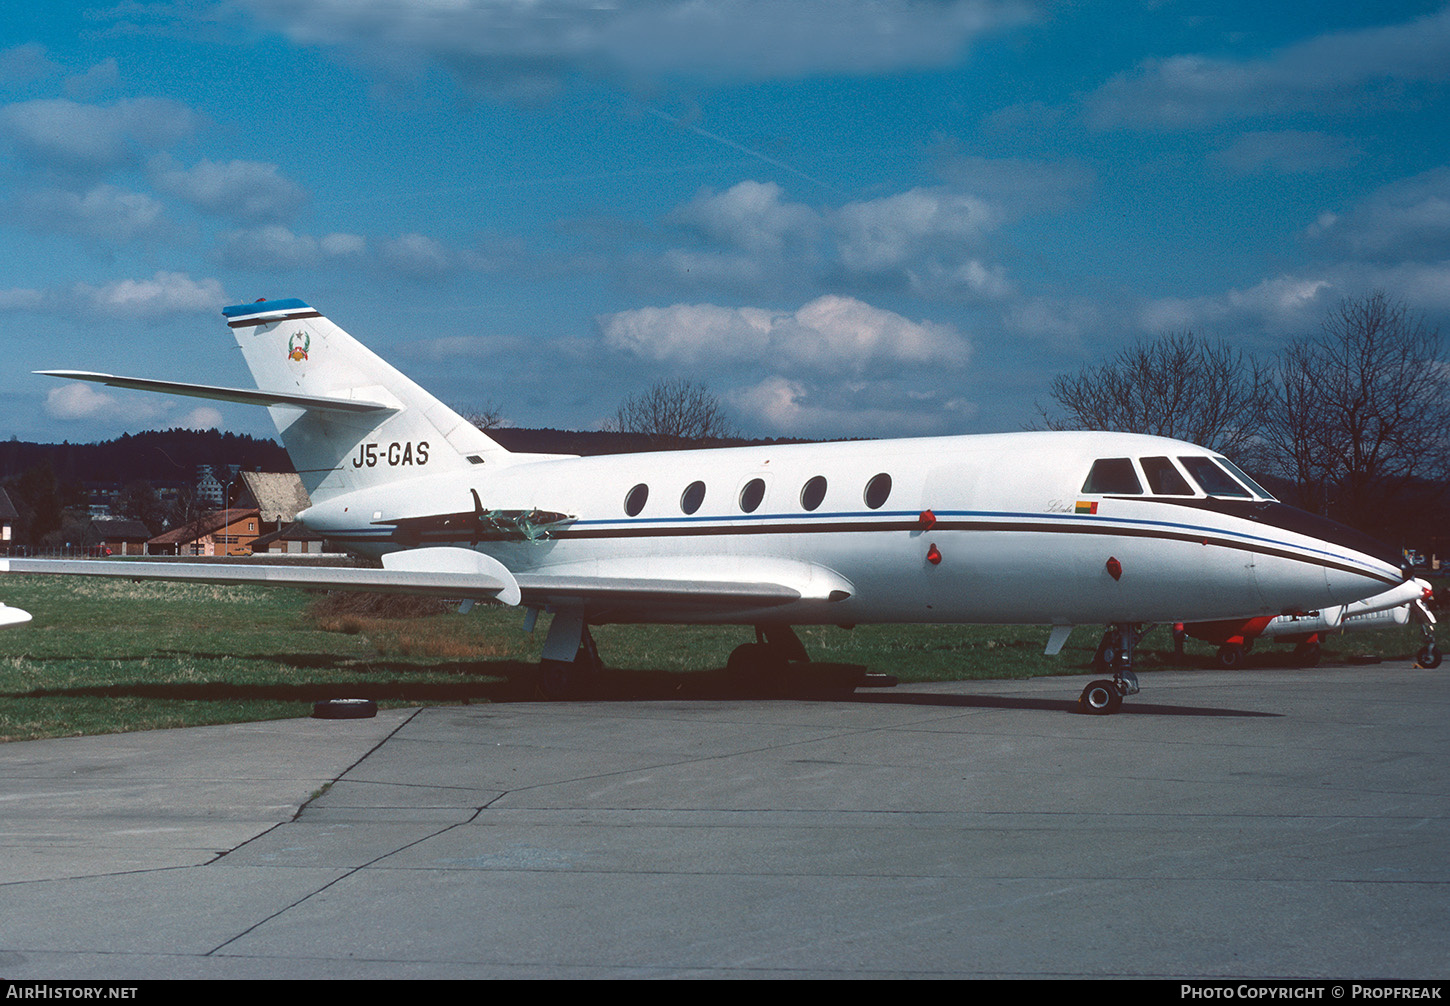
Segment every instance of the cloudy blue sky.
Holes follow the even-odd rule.
[[[1190,329],[1265,355],[1316,325],[1337,301],[1383,288],[1450,332],[1450,6],[1440,2],[1042,3],[1020,0],[245,0],[169,3],[124,2],[111,6],[29,5],[0,22],[0,335],[12,365],[0,373],[0,438],[89,441],[140,429],[195,424],[271,434],[265,413],[32,378],[34,368],[71,368],[248,385],[219,312],[227,303],[300,296],[457,407],[495,406],[513,424],[594,429],[628,396],[664,376],[704,380],[749,434],[814,436],[943,434],[1017,429],[1033,421],[1051,379],[1145,336]]]

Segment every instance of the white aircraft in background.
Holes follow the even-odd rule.
[[[1364,534],[1283,505],[1226,460],[1190,443],[1126,433],[1054,432],[749,447],[593,457],[510,453],[299,299],[225,307],[224,311],[258,387],[239,389],[69,371],[42,373],[114,386],[266,406],[314,503],[299,519],[328,539],[382,559],[382,570],[10,559],[0,570],[402,591],[524,606],[528,628],[541,610],[554,613],[542,652],[540,684],[548,695],[574,694],[600,666],[588,626],[605,623],[719,623],[754,626],[756,639],[731,653],[729,669],[772,675],[809,659],[792,625],[876,623],[1006,623],[1051,625],[1047,653],[1058,653],[1075,624],[1108,624],[1101,652],[1113,678],[1091,682],[1080,701],[1091,712],[1111,712],[1137,688],[1131,656],[1145,623],[1275,616],[1347,604],[1403,582],[1397,556]]]
[[[1296,644],[1294,658],[1301,663],[1312,665],[1319,660],[1321,636],[1330,634],[1404,626],[1413,618],[1420,626],[1425,641],[1416,656],[1417,665],[1427,668],[1439,667],[1442,657],[1432,634],[1436,618],[1430,606],[1433,596],[1432,586],[1426,579],[1418,578],[1408,580],[1379,594],[1347,604],[1275,616],[1184,624],[1186,635],[1220,645],[1216,658],[1220,666],[1227,668],[1241,667],[1256,638],[1273,639]]]

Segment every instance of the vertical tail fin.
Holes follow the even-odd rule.
[[[315,503],[357,489],[499,461],[509,456],[501,446],[301,300],[289,299],[226,307],[222,310],[260,390],[323,399],[341,399],[375,403],[378,407],[365,411],[285,405],[268,406],[283,443]]]

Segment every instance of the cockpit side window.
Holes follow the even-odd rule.
[[[1189,496],[1194,495],[1194,491],[1167,456],[1141,458],[1140,463],[1148,483],[1150,493],[1157,495],[1176,495]]]
[[[1216,461],[1225,468],[1256,495],[1268,499],[1275,499],[1272,495],[1257,483],[1232,462],[1223,457],[1215,457]]]
[[[1130,458],[1111,458],[1096,460],[1083,486],[1082,492],[1086,494],[1142,494],[1142,487]]]
[[[1201,456],[1186,456],[1178,458],[1184,467],[1209,496],[1250,497],[1250,493],[1212,460]]]

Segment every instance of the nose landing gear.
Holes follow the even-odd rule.
[[[1416,665],[1422,668],[1433,669],[1440,665],[1442,656],[1437,646],[1434,634],[1435,616],[1429,605],[1431,598],[1428,589],[1424,596],[1411,605],[1411,614],[1418,620],[1424,643],[1416,657]]]
[[[1078,701],[1081,710],[1090,714],[1105,715],[1116,712],[1121,705],[1123,696],[1118,690],[1115,682],[1111,680],[1101,679],[1090,682],[1083,691]]]
[[[1105,632],[1094,659],[1094,668],[1100,672],[1111,671],[1113,678],[1093,680],[1085,687],[1078,700],[1079,711],[1095,715],[1107,715],[1117,711],[1126,695],[1137,694],[1140,690],[1137,678],[1132,669],[1133,652],[1146,630],[1139,624],[1113,624]]]

